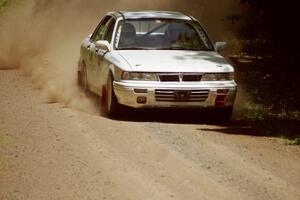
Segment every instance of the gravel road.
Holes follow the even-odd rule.
[[[191,113],[186,116],[167,111],[151,112],[142,112],[121,120],[112,120],[96,114],[94,115],[68,108],[61,104],[53,104],[43,103],[40,92],[32,87],[30,80],[24,76],[20,70],[0,70],[0,200],[86,200],[90,199],[113,200],[137,200],[146,199],[157,200],[178,199],[183,200],[228,199],[232,200],[251,199],[285,200],[289,199],[300,200],[300,147],[287,145],[277,140],[258,136],[250,129],[235,122],[221,126],[195,119],[199,117],[195,113]],[[156,118],[157,113],[165,117]]]

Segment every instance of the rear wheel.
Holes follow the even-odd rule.
[[[106,88],[105,103],[104,102],[105,110],[106,114],[110,117],[114,117],[112,118],[119,116],[121,111],[121,106],[118,101],[116,96],[115,95],[113,87],[113,82],[114,80],[112,74],[110,74],[107,81]]]

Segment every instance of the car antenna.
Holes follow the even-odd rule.
[[[122,17],[125,23],[126,18],[125,17],[125,16],[122,11],[117,11]]]
[[[190,15],[185,15],[187,16],[193,21],[195,21],[194,17],[193,17]]]

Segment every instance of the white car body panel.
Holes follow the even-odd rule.
[[[196,73],[200,74],[211,73],[234,73],[234,68],[216,51],[202,51],[180,50],[117,50],[114,45],[118,25],[121,20],[128,19],[151,18],[157,18],[174,19],[190,21],[196,21],[195,18],[175,12],[160,12],[145,11],[141,12],[113,12],[106,15],[113,17],[116,21],[110,44],[110,52],[105,52],[96,48],[95,41],[91,41],[92,34],[83,40],[81,47],[80,58],[78,64],[78,74],[85,68],[89,90],[99,95],[104,95],[109,73],[113,74],[114,84],[113,82],[114,91],[119,103],[127,106],[136,108],[153,107],[214,107],[215,105],[219,90],[227,90],[228,93],[223,106],[233,106],[236,94],[237,86],[234,80],[226,81],[171,82],[153,81],[126,81],[121,78],[123,72],[140,72],[167,73]],[[184,101],[180,102],[174,101],[157,101],[155,96],[157,90],[192,91],[198,91],[207,90],[208,92],[206,101],[201,102],[196,102]],[[147,97],[148,101],[142,104],[136,102],[139,96]],[[146,89],[148,93],[136,93],[134,89]]]
[[[231,65],[229,65],[225,59],[216,52],[200,51],[194,51],[160,50],[128,50],[124,51],[117,51],[130,65],[132,71],[157,72],[211,72],[232,72],[234,71]]]

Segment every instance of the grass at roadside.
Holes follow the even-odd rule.
[[[17,3],[19,0],[0,0],[0,15],[4,12],[6,8],[7,8],[13,4]]]
[[[0,164],[4,163],[6,161],[5,150],[12,148],[15,143],[15,140],[11,137],[0,132]]]
[[[272,112],[267,108],[262,105],[255,104],[249,104],[246,106],[246,110],[244,118],[251,126],[262,134],[266,136],[276,137],[281,138],[285,140],[287,144],[300,145],[300,112],[292,112],[288,113],[284,111],[277,113]]]
[[[11,2],[11,0],[0,0],[0,12],[1,14],[2,10],[6,8]]]
[[[262,135],[281,138],[287,141],[288,144],[300,145],[300,94],[298,73],[294,73],[295,63],[283,63],[266,61],[262,59],[244,57],[238,58],[234,56],[232,60],[236,68],[237,74],[237,81],[252,99],[248,102],[243,102],[245,105],[245,112],[242,118]]]

